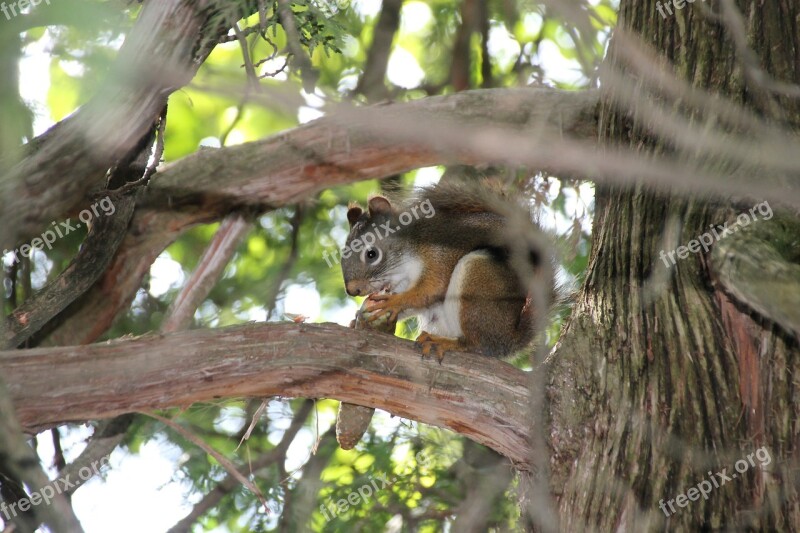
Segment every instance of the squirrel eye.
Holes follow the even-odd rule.
[[[367,248],[362,251],[361,256],[361,262],[368,262],[372,266],[377,265],[380,261],[382,257],[382,253],[380,249],[372,248]]]

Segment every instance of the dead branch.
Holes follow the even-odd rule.
[[[178,295],[171,305],[167,313],[167,317],[161,327],[162,332],[167,333],[187,329],[190,324],[197,309],[216,284],[244,236],[252,229],[252,224],[239,213],[233,213],[223,220],[212,241],[204,252],[195,270],[184,288]]]

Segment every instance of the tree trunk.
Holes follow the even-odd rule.
[[[660,250],[672,251],[752,208],[759,199],[740,199],[730,203],[713,203],[705,197],[660,196],[645,188],[598,187],[593,242],[586,280],[552,363],[549,390],[553,468],[551,483],[558,496],[562,530],[639,531],[658,529],[790,529],[800,524],[796,475],[799,356],[797,337],[728,293],[716,280],[711,257],[701,249],[667,268]],[[648,93],[640,105],[676,110],[687,123],[717,126],[710,111],[668,98],[668,92],[631,66],[633,40],[624,36],[638,35],[669,61],[677,78],[730,100],[790,129],[798,129],[798,101],[766,90],[769,79],[758,74],[757,64],[777,83],[798,83],[800,5],[793,0],[737,1],[741,19],[732,14],[733,1],[717,6],[695,2],[662,18],[654,0],[622,0],[618,28],[607,58],[608,73],[625,76],[636,88]],[[601,134],[608,146],[627,145],[646,153],[672,151],[685,158],[722,168],[726,161],[712,160],[652,136],[654,125],[644,121],[635,106],[621,107],[612,81],[608,83],[600,116]],[[754,228],[767,235],[779,220],[762,217],[737,235],[722,237],[718,246],[735,242]],[[752,58],[743,53],[742,43],[754,50]]]

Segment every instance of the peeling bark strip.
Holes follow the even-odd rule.
[[[763,443],[765,428],[764,424],[763,399],[763,392],[760,385],[760,377],[762,373],[759,367],[759,328],[750,317],[736,309],[735,305],[726,294],[720,291],[715,291],[714,296],[719,309],[722,324],[734,350],[738,361],[739,377],[739,389],[742,405],[746,411],[748,424],[748,438],[757,444]]]
[[[454,430],[509,457],[521,470],[528,470],[529,440],[527,373],[494,358],[465,353],[449,354],[442,364],[424,359],[411,348],[412,342],[369,331],[358,331],[331,324],[259,324],[145,337],[92,345],[0,352],[0,374],[6,380],[21,423],[31,431],[68,421],[107,418],[129,412],[184,406],[197,402],[214,402],[224,398],[278,396],[317,398],[327,397],[386,410],[396,415]],[[54,387],[52,369],[58,368],[58,387]]]

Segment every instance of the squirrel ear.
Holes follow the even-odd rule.
[[[388,199],[382,196],[376,196],[369,199],[368,205],[370,216],[373,216],[377,214],[389,214],[392,212],[392,208],[391,204]]]
[[[356,204],[350,204],[347,214],[347,218],[350,225],[352,227],[361,215],[363,212],[362,208]]]

